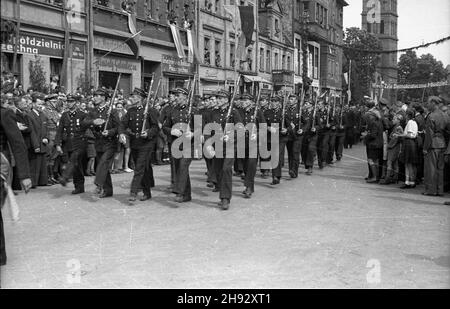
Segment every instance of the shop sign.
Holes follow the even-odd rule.
[[[194,69],[193,65],[176,57],[168,55],[162,55],[161,63],[162,71],[165,72],[177,74],[189,75],[193,74],[194,70]]]
[[[85,58],[85,45],[81,43],[76,43],[74,42],[70,45],[72,45],[72,58],[84,60]]]
[[[100,70],[118,72],[123,72],[136,73],[138,70],[138,65],[137,61],[130,60],[126,59],[122,59],[117,57],[106,57],[104,58],[98,57],[95,65],[98,66],[99,71]]]
[[[64,47],[63,40],[35,34],[21,33],[19,37],[17,48],[17,53],[24,54],[43,55],[48,56],[59,57],[63,57],[64,51]],[[1,52],[14,52],[15,39],[14,38],[11,40],[1,44]]]

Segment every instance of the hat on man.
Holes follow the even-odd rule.
[[[43,93],[39,92],[35,92],[32,94],[32,98],[33,102],[36,102],[37,100],[41,100],[43,101],[45,99],[45,95]]]
[[[107,97],[108,95],[106,89],[99,88],[98,90],[97,88],[96,92],[95,90],[93,94],[95,95],[93,96],[98,95]]]
[[[135,87],[131,94],[133,95],[137,95],[142,97],[145,98],[147,94],[143,89]]]
[[[281,96],[275,95],[272,97],[271,97],[270,101],[275,102],[281,102],[283,100]]]
[[[187,89],[179,87],[179,88],[174,89],[174,94],[181,94],[179,93],[186,95],[190,94],[189,93]]]
[[[50,94],[45,97],[45,101],[56,100],[58,99],[58,95],[56,94]]]
[[[251,94],[247,93],[245,93],[241,95],[241,100],[254,100],[254,98]]]
[[[228,98],[230,97],[230,93],[228,91],[224,90],[219,90],[216,94],[217,97],[224,97]]]
[[[66,101],[68,102],[72,102],[76,101],[76,100],[75,96],[69,94],[69,95],[66,96]]]
[[[388,105],[388,101],[384,98],[380,98],[379,103],[380,105],[387,106]]]

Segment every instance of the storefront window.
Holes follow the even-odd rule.
[[[107,89],[114,90],[115,87],[119,76],[119,73],[115,72],[99,71],[99,79],[98,83],[99,87],[103,87]],[[119,89],[123,90],[124,96],[128,97],[131,91],[131,74],[123,74],[122,72],[121,79],[119,85]]]
[[[18,54],[17,53],[16,65],[14,69],[13,68],[13,61],[14,54],[12,53],[3,53],[2,51],[1,56],[1,72],[2,74],[11,72],[16,76],[20,83],[22,83],[21,75],[22,59],[22,55]]]

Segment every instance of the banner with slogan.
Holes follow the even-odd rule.
[[[421,84],[374,84],[373,83],[372,88],[379,89],[416,89],[431,88],[436,87],[449,86],[450,82],[448,81],[439,81],[441,82],[436,82]]]

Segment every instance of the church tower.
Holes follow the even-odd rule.
[[[363,0],[362,24],[362,28],[375,35],[380,40],[382,49],[385,50],[398,50],[398,38],[397,27],[398,23],[397,4],[397,0]],[[397,83],[398,72],[397,69],[397,53],[391,53],[389,54],[382,54],[381,59],[378,65],[375,79],[377,84],[383,83]],[[395,103],[396,99],[396,90],[384,90],[383,97],[391,101],[391,103]]]

